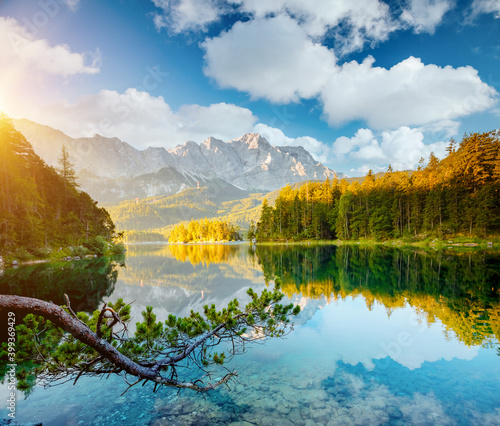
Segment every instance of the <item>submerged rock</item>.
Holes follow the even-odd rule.
[[[126,402],[127,400],[127,398],[123,396],[122,396],[120,397],[119,397],[115,400],[115,404],[122,404]]]

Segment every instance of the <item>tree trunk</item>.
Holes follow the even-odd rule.
[[[15,311],[22,314],[33,314],[42,316],[72,335],[78,340],[94,349],[107,359],[128,373],[140,377],[154,379],[147,368],[140,366],[123,355],[105,340],[100,338],[86,325],[66,312],[60,307],[52,303],[32,298],[10,295],[0,295],[0,311]]]

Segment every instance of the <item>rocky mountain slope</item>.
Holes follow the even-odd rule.
[[[258,134],[246,134],[239,138],[226,142],[210,137],[201,144],[189,141],[172,149],[158,148],[137,149],[117,138],[107,138],[99,135],[89,138],[72,138],[53,128],[22,119],[13,121],[14,125],[32,144],[35,150],[48,164],[56,166],[63,144],[67,148],[78,175],[78,182],[92,197],[107,205],[114,204],[123,200],[161,195],[169,195],[199,185],[215,192],[233,191],[242,193],[271,191],[290,184],[313,179],[335,178],[335,172],[319,163],[302,147],[274,146]]]

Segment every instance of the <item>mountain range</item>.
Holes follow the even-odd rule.
[[[315,160],[308,151],[299,146],[274,146],[256,132],[226,142],[210,137],[201,144],[189,141],[168,150],[162,147],[152,147],[140,150],[117,138],[109,138],[98,135],[82,138],[73,138],[56,129],[24,119],[12,120],[17,130],[21,132],[32,145],[35,151],[50,165],[57,167],[62,148],[66,146],[71,161],[75,167],[80,187],[102,204],[110,206],[125,200],[175,194],[189,188],[206,187],[209,193],[224,194],[224,200],[243,198],[252,193],[273,191],[286,185],[309,180],[321,180],[343,176]]]

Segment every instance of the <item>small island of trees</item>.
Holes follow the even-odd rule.
[[[242,239],[239,228],[225,221],[211,221],[205,218],[203,221],[192,221],[188,223],[187,227],[182,224],[175,227],[170,234],[169,239],[169,243],[213,242],[217,242],[238,241]]]

